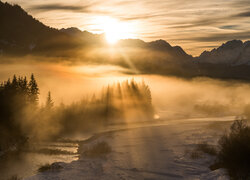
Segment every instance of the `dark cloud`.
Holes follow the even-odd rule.
[[[163,17],[166,15],[164,14],[141,14],[143,15],[139,15],[124,17],[126,16],[122,17],[119,17],[119,19],[125,21],[134,20],[138,20],[149,19],[157,17]]]
[[[100,3],[96,2],[95,3],[91,3],[83,5],[82,4],[76,5],[66,5],[58,3],[48,4],[34,5],[29,7],[28,10],[33,11],[44,11],[42,12],[51,11],[58,11],[56,10],[65,11],[70,11],[74,13],[74,12],[79,13],[97,14],[100,15],[108,15],[112,13],[108,11],[92,10]]]
[[[239,26],[237,25],[227,25],[225,26],[221,26],[218,28],[223,29],[235,29]]]
[[[214,17],[202,18],[200,18],[196,20],[183,22],[177,23],[180,25],[172,26],[170,27],[173,28],[189,28],[205,26],[211,26],[215,27],[216,26],[223,27],[223,26],[223,24],[231,22],[236,19],[236,17],[231,15],[227,15],[229,16]],[[229,25],[228,27],[228,30],[229,29]],[[224,27],[226,27],[227,28],[225,25]]]
[[[30,10],[43,11],[61,10],[68,11],[87,12],[89,12],[89,9],[91,5],[80,6],[78,5],[79,6],[71,5],[55,4],[44,4],[42,5],[36,5],[32,6],[29,8]]]
[[[168,24],[171,25],[167,28],[182,29],[183,27],[183,29],[199,27],[204,26],[210,26],[217,27],[221,29],[234,29],[240,26],[238,25],[222,25],[226,23],[230,23],[234,20],[239,20],[243,17],[250,17],[250,10],[249,12],[245,12],[237,14],[230,15],[217,17],[210,17],[200,18],[196,20],[185,21],[177,22],[172,24]]]
[[[249,11],[243,12],[235,15],[235,17],[250,17],[250,9]],[[250,2],[249,1],[249,3],[250,3]]]
[[[182,40],[186,40],[202,42],[211,42],[226,41],[234,39],[238,39],[245,40],[249,39],[250,35],[250,31],[241,31],[243,32],[227,33],[219,33],[207,34],[206,36],[202,36],[186,38],[182,38]]]
[[[235,0],[230,3],[230,7],[235,8],[245,8],[250,6],[249,0]]]

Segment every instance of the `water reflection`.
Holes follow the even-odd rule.
[[[74,160],[77,160],[79,155],[77,153],[78,147],[78,143],[74,142],[44,142],[40,143],[33,143],[29,148],[24,150],[20,152],[12,152],[5,155],[0,158],[0,172],[1,176],[0,179],[6,180],[15,175],[19,177],[23,178],[34,175],[37,173],[38,168],[45,164],[50,164],[56,162],[64,162],[68,163]]]

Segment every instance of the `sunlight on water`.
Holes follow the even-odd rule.
[[[56,162],[63,162],[68,163],[73,161],[78,160],[79,155],[77,154],[78,148],[78,143],[50,142],[44,142],[42,143],[35,143],[30,145],[35,147],[35,149],[31,148],[26,151],[15,153],[14,152],[4,157],[0,157],[1,158],[0,165],[0,169],[1,179],[5,180],[14,175],[16,175],[23,178],[37,174],[38,168],[46,164],[50,164]]]

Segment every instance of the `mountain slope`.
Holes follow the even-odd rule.
[[[90,45],[93,44],[97,44],[102,45],[105,41],[104,34],[93,34],[87,31],[82,31],[79,29],[75,27],[71,27],[69,28],[64,28],[60,29],[60,32],[66,33],[67,34],[74,38],[80,39],[80,40],[86,44]]]
[[[102,46],[106,45],[104,35],[93,34],[86,31],[82,31],[76,28],[69,28],[60,30],[48,27],[32,17],[19,6],[17,5],[11,5],[0,1],[0,48],[2,52],[11,54],[20,53],[24,54],[34,52],[40,52],[44,53],[49,51],[51,56],[56,50],[56,55],[61,54],[58,51],[62,50],[62,55],[64,50],[70,50],[73,48],[78,48],[87,47],[91,45],[95,45]],[[159,40],[147,43],[143,41],[139,40],[128,39],[126,40],[122,40],[118,43],[120,47],[129,47],[144,48],[149,49],[155,51],[160,51],[166,53],[168,56],[168,60],[171,56],[172,59],[189,59],[192,57],[186,54],[181,47],[173,47],[164,40]]]
[[[238,65],[250,65],[250,41],[243,42],[239,40],[231,40],[233,41],[229,41],[223,44],[219,47],[210,51],[204,51],[198,58],[198,60],[202,63],[221,64],[237,66]]]
[[[234,40],[226,42],[219,47],[214,49],[211,51],[204,51],[199,57],[195,58],[195,63],[197,64],[198,68],[198,76],[205,76],[214,78],[231,79],[235,79],[250,80],[250,41],[243,42],[239,40]]]
[[[22,54],[27,53],[32,50],[37,51],[56,49],[65,46],[67,43],[67,47],[77,45],[77,41],[72,39],[66,34],[61,32],[56,29],[46,26],[25,12],[20,6],[16,5],[11,5],[7,3],[0,2],[0,48],[4,52],[15,53]]]

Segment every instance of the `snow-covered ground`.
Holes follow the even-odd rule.
[[[58,163],[62,168],[58,170],[52,170],[44,172],[28,178],[26,180],[50,180],[65,179],[74,180],[72,179],[81,180],[95,179],[98,180],[102,179],[106,180],[119,179],[144,179],[151,180],[155,179],[159,180],[164,179],[229,179],[224,169],[220,169],[213,171],[209,170],[209,166],[213,161],[213,157],[204,154],[202,158],[194,159],[191,158],[189,152],[192,152],[198,143],[205,142],[216,145],[219,137],[227,129],[234,118],[231,117],[227,118],[216,118],[198,119],[160,122],[156,123],[130,126],[129,127],[100,134],[89,140],[82,143],[79,148],[79,153],[83,152],[86,148],[90,147],[99,142],[107,142],[112,149],[111,153],[107,154],[106,157],[92,158],[87,157],[82,154],[78,160],[70,163]]]

